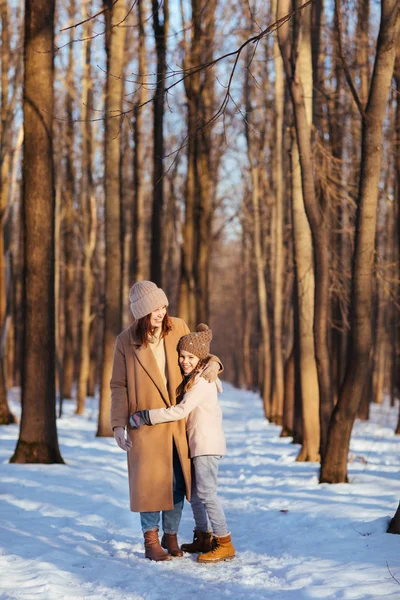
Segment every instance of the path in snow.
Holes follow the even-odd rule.
[[[65,402],[66,414],[58,423],[61,451],[67,465],[9,465],[8,460],[13,453],[18,433],[17,426],[0,427],[0,599],[49,600],[140,600],[226,599],[247,600],[264,598],[284,600],[319,599],[400,599],[400,587],[390,576],[387,565],[400,580],[400,536],[385,534],[389,518],[395,512],[400,496],[400,436],[393,436],[398,411],[387,406],[372,406],[372,422],[356,424],[351,449],[350,485],[318,485],[318,464],[295,463],[298,447],[279,437],[279,428],[264,422],[259,396],[227,386],[221,398],[229,454],[221,463],[220,488],[237,555],[235,561],[207,566],[197,564],[191,555],[162,564],[143,559],[143,546],[138,515],[129,512],[125,456],[111,439],[95,439],[96,421],[95,402],[89,402],[85,417],[74,416],[72,403]],[[190,507],[186,502],[181,527],[180,542],[191,540],[193,526]]]

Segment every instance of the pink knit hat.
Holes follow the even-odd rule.
[[[137,320],[151,313],[160,308],[169,304],[167,296],[161,288],[158,288],[156,284],[150,281],[141,281],[134,284],[131,288],[129,294],[130,306],[133,316]]]

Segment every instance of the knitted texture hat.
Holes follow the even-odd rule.
[[[191,353],[200,359],[204,359],[208,357],[210,353],[210,343],[213,337],[211,329],[205,324],[202,323],[197,326],[196,331],[188,334],[180,338],[178,345],[178,351],[183,350]]]
[[[129,294],[130,306],[133,316],[137,320],[151,313],[160,308],[169,304],[167,296],[161,288],[158,288],[156,284],[150,281],[141,281],[134,284],[131,288]]]

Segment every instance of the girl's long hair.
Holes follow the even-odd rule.
[[[134,329],[135,337],[139,340],[140,344],[145,347],[149,344],[149,340],[154,334],[155,328],[151,324],[151,314],[149,314],[137,320],[134,324]],[[172,324],[167,311],[161,325],[161,332],[160,339],[164,338],[172,329]]]
[[[198,364],[190,374],[184,375],[181,383],[178,387],[176,391],[177,401],[177,405],[181,402],[185,393],[189,391],[194,385],[195,381],[194,381],[197,374],[202,371],[209,362],[209,358],[199,360]],[[182,368],[181,371],[183,373]]]

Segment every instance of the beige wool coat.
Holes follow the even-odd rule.
[[[184,420],[166,423],[156,427],[149,426],[138,429],[129,429],[128,420],[130,415],[140,410],[170,407],[176,404],[176,389],[182,380],[178,359],[177,345],[180,337],[190,332],[184,320],[170,317],[173,329],[164,337],[168,385],[167,390],[151,348],[141,346],[139,341],[135,338],[132,325],[121,333],[116,339],[111,385],[111,427],[121,427],[128,428],[128,434],[132,442],[132,449],[127,453],[130,500],[130,507],[133,512],[165,511],[173,509],[173,442],[175,442],[181,463],[186,486],[186,496],[190,500],[191,479],[189,454]]]

